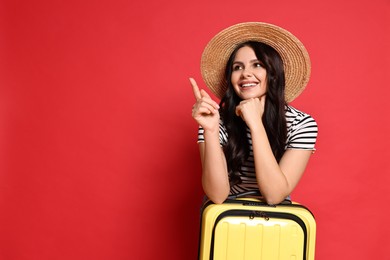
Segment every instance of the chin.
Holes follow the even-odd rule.
[[[245,100],[253,98],[258,98],[262,96],[264,94],[243,94],[245,95],[240,95],[241,99]]]

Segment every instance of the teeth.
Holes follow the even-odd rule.
[[[248,84],[243,84],[242,87],[250,87],[255,86],[258,84],[252,83],[246,83]]]

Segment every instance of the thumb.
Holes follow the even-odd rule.
[[[210,96],[206,91],[202,89],[200,92],[202,97],[205,97],[210,98]]]

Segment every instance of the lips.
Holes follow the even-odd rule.
[[[249,88],[254,87],[258,85],[258,82],[244,82],[238,85],[242,88]]]

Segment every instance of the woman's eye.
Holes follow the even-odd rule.
[[[234,65],[236,66],[233,66],[233,71],[236,71],[242,69],[242,66],[238,65]]]
[[[263,67],[261,63],[255,63],[254,66],[257,67]]]

